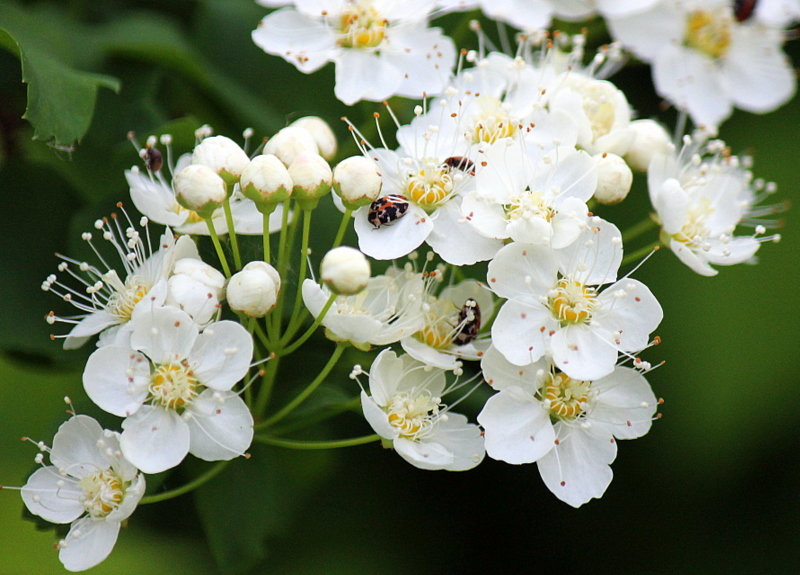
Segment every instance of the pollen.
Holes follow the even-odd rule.
[[[340,17],[339,28],[341,35],[338,41],[339,45],[346,48],[374,48],[380,45],[384,40],[388,21],[382,18],[372,5],[371,1],[354,2],[350,8],[342,12]]]
[[[439,400],[426,393],[413,397],[408,394],[399,394],[393,397],[386,409],[389,421],[392,426],[398,429],[401,438],[417,439],[431,427],[435,418],[439,416]]]
[[[586,323],[590,321],[597,294],[595,289],[578,282],[563,278],[558,283],[549,300],[549,306],[554,317],[560,321],[562,325]]]
[[[733,22],[731,15],[728,11],[714,13],[700,10],[692,12],[688,15],[685,34],[685,44],[690,47],[714,59],[718,59],[725,56],[730,46],[731,40],[731,29]]]
[[[428,159],[423,162],[423,166],[418,170],[409,174],[406,181],[406,197],[424,209],[437,206],[444,202],[452,196],[456,183],[456,178],[451,167],[434,159]]]
[[[584,413],[584,407],[590,396],[590,382],[573,379],[562,373],[551,375],[545,384],[543,394],[549,405],[551,416],[561,419],[575,419]]]
[[[109,469],[92,473],[81,478],[79,485],[83,491],[82,502],[87,513],[92,517],[104,517],[117,508],[124,498],[124,484],[121,478],[114,472]]]
[[[193,401],[201,391],[201,386],[186,362],[178,364],[163,364],[156,366],[155,370],[151,377],[151,382],[149,387],[150,399],[154,404],[159,404],[170,409],[180,409],[185,407]]]

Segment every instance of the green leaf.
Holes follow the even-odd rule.
[[[212,553],[221,571],[228,573],[245,573],[266,556],[268,541],[278,542],[278,537],[288,529],[307,496],[316,485],[327,476],[331,466],[330,453],[299,453],[284,449],[253,445],[251,459],[236,461],[215,479],[196,491],[195,502]]]
[[[59,49],[47,37],[48,24],[48,20],[34,13],[25,12],[10,5],[0,6],[0,45],[19,57],[22,73],[22,81],[28,85],[27,107],[24,116],[35,128],[34,138],[46,141],[58,148],[69,148],[83,137],[91,123],[98,88],[103,87],[118,92],[121,84],[115,77],[83,71],[72,66],[69,61],[76,57]],[[81,35],[76,33],[72,40],[76,44],[84,43]]]

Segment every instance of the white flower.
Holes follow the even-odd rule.
[[[199,165],[204,165],[210,168],[216,173],[227,183],[234,183],[238,181],[242,172],[250,160],[242,148],[231,139],[224,136],[212,136],[203,139],[194,149],[192,153],[192,164]]]
[[[198,259],[190,258],[184,258],[176,261],[171,275],[168,281],[168,293],[165,304],[181,309],[190,315],[194,321],[200,324],[207,324],[217,312],[220,306],[220,302],[224,297],[224,291],[225,279],[224,275],[214,268]]]
[[[758,239],[759,228],[754,236],[734,236],[735,228],[744,220],[770,212],[753,207],[758,199],[752,181],[752,173],[742,166],[742,160],[727,153],[723,143],[717,140],[706,143],[704,138],[693,139],[687,136],[680,155],[673,152],[658,154],[653,158],[648,173],[648,183],[651,202],[657,213],[662,226],[662,241],[678,256],[680,260],[698,274],[712,276],[718,273],[711,265],[732,265],[751,260],[763,241],[777,239],[777,235]]]
[[[568,248],[556,251],[544,246],[513,243],[505,246],[488,266],[488,285],[498,295],[509,299],[502,306],[492,327],[492,344],[514,365],[528,365],[546,354],[552,357],[556,367],[571,377],[579,379],[598,379],[612,372],[619,352],[630,354],[645,348],[649,341],[649,335],[659,324],[663,316],[661,308],[648,288],[636,280],[625,278],[601,291],[600,286],[615,281],[622,254],[620,235],[616,227],[595,217],[590,228]]]
[[[587,153],[569,148],[559,148],[538,160],[524,143],[511,139],[505,139],[494,143],[483,157],[484,166],[475,178],[475,189],[465,197],[461,208],[466,218],[483,234],[489,237],[527,243],[547,245],[556,248],[564,247],[576,240],[587,225],[589,211],[586,203],[595,191],[597,184],[597,171],[595,162]]]
[[[250,317],[264,317],[276,304],[281,283],[279,274],[273,266],[262,261],[252,261],[247,264],[230,278],[226,290],[228,303],[233,311],[240,312]]]
[[[727,0],[663,0],[647,11],[631,16],[609,19],[609,25],[613,35],[642,59],[651,63],[656,91],[680,108],[688,112],[695,124],[713,129],[730,115],[734,106],[750,112],[763,113],[774,110],[792,97],[796,86],[795,72],[781,49],[784,39],[784,32],[752,17],[740,22],[734,16],[733,3]]]
[[[427,295],[424,307],[424,325],[418,332],[401,340],[402,348],[413,358],[432,366],[447,370],[457,370],[461,365],[461,360],[479,360],[490,344],[488,337],[479,337],[482,322],[493,316],[494,304],[492,295],[484,284],[470,279],[457,284],[445,287],[437,296],[431,294]]]
[[[593,156],[597,166],[598,182],[593,198],[600,203],[606,205],[612,205],[624,201],[631,189],[633,181],[633,173],[628,164],[618,155],[610,153],[604,153]]]
[[[450,412],[442,402],[446,384],[444,371],[427,366],[406,355],[398,357],[393,351],[386,349],[378,355],[371,367],[369,377],[369,395],[362,390],[361,400],[364,416],[379,436],[392,442],[393,447],[401,457],[414,466],[422,469],[459,471],[471,469],[481,462],[485,454],[482,435],[478,426],[468,423],[465,416]]]
[[[125,333],[120,333],[120,328],[129,322],[138,308],[147,304],[162,305],[167,295],[167,282],[176,261],[185,258],[199,259],[197,249],[191,238],[184,236],[175,240],[169,228],[161,236],[158,250],[152,253],[149,240],[141,237],[141,233],[130,224],[122,231],[117,214],[112,214],[111,222],[104,219],[95,221],[95,228],[120,256],[122,264],[121,272],[111,267],[101,258],[101,267],[58,254],[63,261],[58,265],[58,271],[66,274],[82,284],[81,290],[73,288],[53,274],[43,282],[42,289],[54,293],[77,308],[82,314],[69,317],[59,317],[51,312],[47,321],[53,323],[60,321],[75,325],[65,338],[64,349],[76,349],[85,343],[88,338],[105,330],[103,342],[111,341],[118,336],[124,339]],[[93,235],[87,232],[81,237],[91,245]]]
[[[89,356],[83,375],[84,388],[91,399],[105,411],[124,418],[120,444],[125,457],[146,473],[156,473],[178,465],[188,452],[207,461],[228,460],[243,454],[250,444],[253,436],[253,419],[246,405],[231,388],[247,374],[254,346],[251,337],[241,325],[230,321],[210,323],[202,332],[186,313],[176,308],[158,308],[136,320],[129,346],[105,346]]]
[[[478,7],[490,18],[503,21],[523,30],[533,30],[546,28],[550,25],[554,2],[550,0],[476,0],[472,1],[462,0],[437,0],[437,5],[446,10],[470,10]]]
[[[544,483],[558,498],[575,507],[602,496],[612,479],[610,464],[616,457],[616,440],[640,437],[648,432],[657,407],[657,401],[647,381],[637,370],[618,366],[607,376],[593,380],[578,380],[558,371],[545,359],[521,367],[510,363],[491,347],[481,363],[485,379],[500,392],[490,398],[477,419],[484,429],[487,454],[493,458],[516,464],[536,462]]]
[[[58,542],[59,559],[69,571],[83,571],[100,563],[109,555],[116,541],[121,524],[131,515],[145,491],[145,477],[121,455],[119,444],[119,434],[102,428],[93,418],[83,415],[73,417],[59,427],[49,451],[51,465],[45,466],[33,473],[21,490],[22,499],[30,512],[50,522],[61,524],[72,523],[65,539]]]
[[[335,94],[338,99],[350,106],[360,100],[381,101],[395,95],[414,97],[440,92],[448,79],[456,57],[455,44],[438,29],[427,29],[427,19],[435,5],[427,0],[307,0],[294,2],[295,7],[285,7],[266,16],[252,34],[253,41],[266,52],[283,57],[303,73],[312,73],[331,60],[336,66]]]
[[[365,288],[371,276],[371,267],[368,259],[358,250],[348,246],[339,246],[327,252],[323,258],[320,265],[321,280],[332,292],[343,295],[352,295],[356,294]]]
[[[362,291],[355,295],[337,296],[322,321],[330,336],[337,340],[347,340],[358,346],[387,345],[410,335],[421,329],[423,320],[424,283],[421,274],[392,267],[383,275],[373,276]],[[303,301],[313,316],[318,317],[331,295],[328,287],[322,287],[311,279],[305,279],[302,289]]]

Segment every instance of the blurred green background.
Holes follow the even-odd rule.
[[[256,463],[239,461],[205,491],[198,510],[192,495],[137,510],[109,559],[91,572],[99,574],[223,573],[332,574],[524,573],[556,570],[560,573],[797,573],[800,550],[800,445],[795,402],[800,384],[797,367],[800,237],[793,210],[784,214],[783,242],[762,248],[758,265],[723,269],[717,278],[700,278],[663,250],[635,273],[660,299],[667,315],[658,332],[664,343],[647,354],[648,360],[668,363],[648,376],[658,395],[664,397],[663,418],[643,440],[621,443],[613,483],[604,497],[575,510],[556,500],[543,486],[534,465],[514,467],[488,460],[471,473],[430,473],[412,468],[394,454],[371,445],[315,455],[254,449]],[[49,339],[43,315],[60,303],[38,289],[41,281],[56,268],[53,252],[80,253],[79,232],[128,196],[123,170],[138,161],[125,133],[133,129],[142,138],[167,126],[178,137],[204,122],[236,140],[244,127],[253,126],[258,137],[270,134],[297,117],[315,113],[330,121],[345,149],[353,149],[339,117],[345,114],[362,126],[379,106],[365,103],[348,110],[332,97],[333,67],[309,77],[251,45],[249,33],[266,11],[248,0],[152,1],[0,2],[0,124],[0,191],[5,232],[0,239],[0,484],[21,486],[33,467],[34,447],[18,440],[23,434],[48,441],[66,415],[62,396],[72,395],[80,411],[93,413],[80,387],[81,364],[90,350],[67,353]],[[756,175],[779,183],[777,201],[792,200],[800,191],[800,101],[764,117],[738,112],[720,131],[735,151],[753,154]],[[59,574],[54,532],[37,530],[34,523],[21,520],[22,504],[16,491],[0,492],[0,575]],[[46,103],[53,94],[97,96],[93,116],[91,103],[45,139],[60,138],[55,147],[37,139],[23,116],[27,101],[15,40],[20,45],[32,96]],[[634,66],[617,78],[641,116],[671,120],[651,91],[648,69]],[[647,212],[642,186],[626,203],[600,212],[623,228]],[[356,415],[343,418],[329,433],[343,437],[370,432]],[[332,347],[321,339],[315,352],[322,359]],[[465,26],[465,17],[447,17],[443,25]],[[241,474],[247,464],[261,466],[262,475]],[[800,62],[797,43],[787,47],[795,63]],[[173,476],[165,484],[180,485],[182,478]],[[407,112],[409,103],[397,103],[399,113]],[[71,152],[71,136],[82,140]]]

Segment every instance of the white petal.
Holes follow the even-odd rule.
[[[189,427],[175,411],[156,406],[144,405],[134,414],[122,422],[123,431],[120,438],[120,445],[123,453],[128,460],[145,473],[157,473],[177,466],[184,458],[188,452],[190,443]]]
[[[182,360],[188,357],[197,337],[199,329],[190,316],[181,310],[169,307],[154,308],[152,314],[143,314],[137,319],[131,339],[131,344],[133,348],[144,353],[156,364],[165,364]]]
[[[433,94],[441,92],[450,76],[455,61],[456,51],[453,41],[438,28],[428,29],[422,24],[418,26],[395,26],[388,35],[383,58],[395,68],[402,72],[402,80],[395,93],[410,98],[418,98],[426,94]]]
[[[375,228],[368,220],[369,205],[354,211],[355,223],[355,230],[358,236],[359,249],[365,254],[376,259],[385,260],[400,258],[408,254],[420,246],[427,238],[434,228],[434,224],[430,217],[421,209],[411,204],[404,216],[389,224]]]
[[[248,408],[239,396],[234,393],[225,391],[215,391],[208,389],[196,398],[187,409],[184,419],[187,421],[190,433],[190,443],[189,452],[201,459],[208,461],[230,460],[245,453],[253,439],[253,418]]]
[[[597,391],[597,397],[587,418],[592,424],[592,428],[604,427],[618,439],[630,439],[643,436],[649,431],[657,406],[657,400],[649,384],[639,372],[631,368],[616,367],[613,373],[608,376],[592,382],[592,389]]]
[[[323,23],[292,9],[284,9],[272,13],[265,17],[251,35],[253,42],[267,52],[282,57],[304,73],[310,73],[316,71],[333,58],[336,53],[335,38],[332,30]]]
[[[487,282],[490,289],[499,296],[507,298],[522,296],[529,296],[536,297],[546,295],[555,284],[557,280],[558,264],[553,251],[548,247],[526,244],[512,243],[503,247],[488,265],[487,274]]]
[[[450,471],[462,471],[474,468],[482,461],[485,455],[484,440],[480,429],[477,425],[469,423],[466,417],[460,414],[448,412],[445,417],[440,417],[436,423],[435,434],[431,435],[431,440],[436,442],[452,454],[453,458],[451,462],[443,468]]]
[[[381,101],[397,93],[398,89],[403,81],[403,71],[375,53],[357,49],[343,50],[337,55],[334,93],[339,100],[348,105],[352,105],[361,100]]]
[[[586,380],[595,380],[612,372],[617,360],[617,351],[610,341],[603,339],[592,326],[579,324],[565,326],[556,332],[552,337],[550,343],[553,359],[556,366],[573,379]]]
[[[636,352],[645,348],[648,344],[650,335],[658,326],[663,318],[663,310],[649,288],[639,281],[628,278],[610,286],[598,296],[598,304],[602,309],[593,320],[592,324],[614,334],[614,346],[623,351]]]
[[[88,359],[83,375],[83,386],[90,399],[102,409],[115,415],[125,417],[137,411],[147,397],[150,380],[150,363],[145,356],[126,347],[116,346],[108,346],[96,350]]]
[[[98,333],[107,328],[116,324],[120,323],[120,319],[104,310],[100,310],[88,315],[72,328],[64,342],[64,349],[70,350],[78,348],[83,345],[88,337]]]
[[[540,387],[539,375],[549,373],[549,363],[544,358],[528,365],[518,366],[508,361],[493,345],[486,352],[481,361],[481,368],[486,381],[494,390],[501,390],[511,387],[521,388],[532,396]]]
[[[375,432],[383,438],[388,439],[395,439],[399,433],[398,429],[390,424],[386,413],[376,402],[375,398],[371,397],[363,391],[361,393],[361,402],[363,415]]]
[[[511,363],[522,366],[527,365],[539,359],[547,350],[550,332],[556,329],[556,322],[551,312],[537,300],[508,300],[501,308],[496,318],[491,330],[493,344]]]
[[[564,437],[559,439],[559,445],[537,462],[541,476],[546,486],[561,500],[576,508],[592,499],[601,497],[612,480],[613,474],[609,465],[616,457],[616,444],[613,438],[597,438],[577,430],[573,430]]]
[[[398,437],[393,444],[395,450],[404,460],[418,468],[429,470],[437,470],[444,469],[454,464],[455,458],[454,454],[442,444],[432,441],[416,441],[401,437]]]
[[[488,455],[492,458],[514,464],[530,463],[538,460],[554,447],[555,434],[548,412],[529,392],[517,387],[509,387],[489,398],[478,417],[478,421],[485,431],[485,444]]]
[[[83,514],[85,509],[80,499],[83,495],[83,489],[78,486],[75,480],[59,475],[57,467],[48,466],[35,470],[21,490],[21,494],[23,501],[30,512],[52,523],[64,524],[72,522]]]
[[[437,210],[433,229],[426,240],[431,247],[444,261],[457,266],[468,265],[491,259],[504,244],[501,240],[487,238],[479,234],[469,221],[462,216],[457,200],[452,200]]]
[[[59,559],[67,570],[75,572],[86,570],[97,565],[107,558],[116,543],[120,527],[120,522],[100,519],[92,519],[88,517],[76,521],[72,526],[59,551]]]
[[[408,355],[421,362],[437,368],[449,371],[457,369],[461,364],[456,355],[442,352],[427,345],[412,335],[411,337],[403,338],[400,342],[403,349]]]
[[[98,441],[103,437],[103,430],[99,423],[91,417],[83,415],[78,415],[71,418],[60,426],[54,437],[50,455],[51,463],[58,469],[62,469],[71,476],[79,479],[100,469],[110,467],[110,460],[101,450],[98,445]]]
[[[198,379],[204,386],[219,390],[229,390],[246,375],[252,358],[253,350],[253,341],[251,336],[241,324],[228,320],[211,323],[197,338],[194,346],[189,354],[189,360]]]

